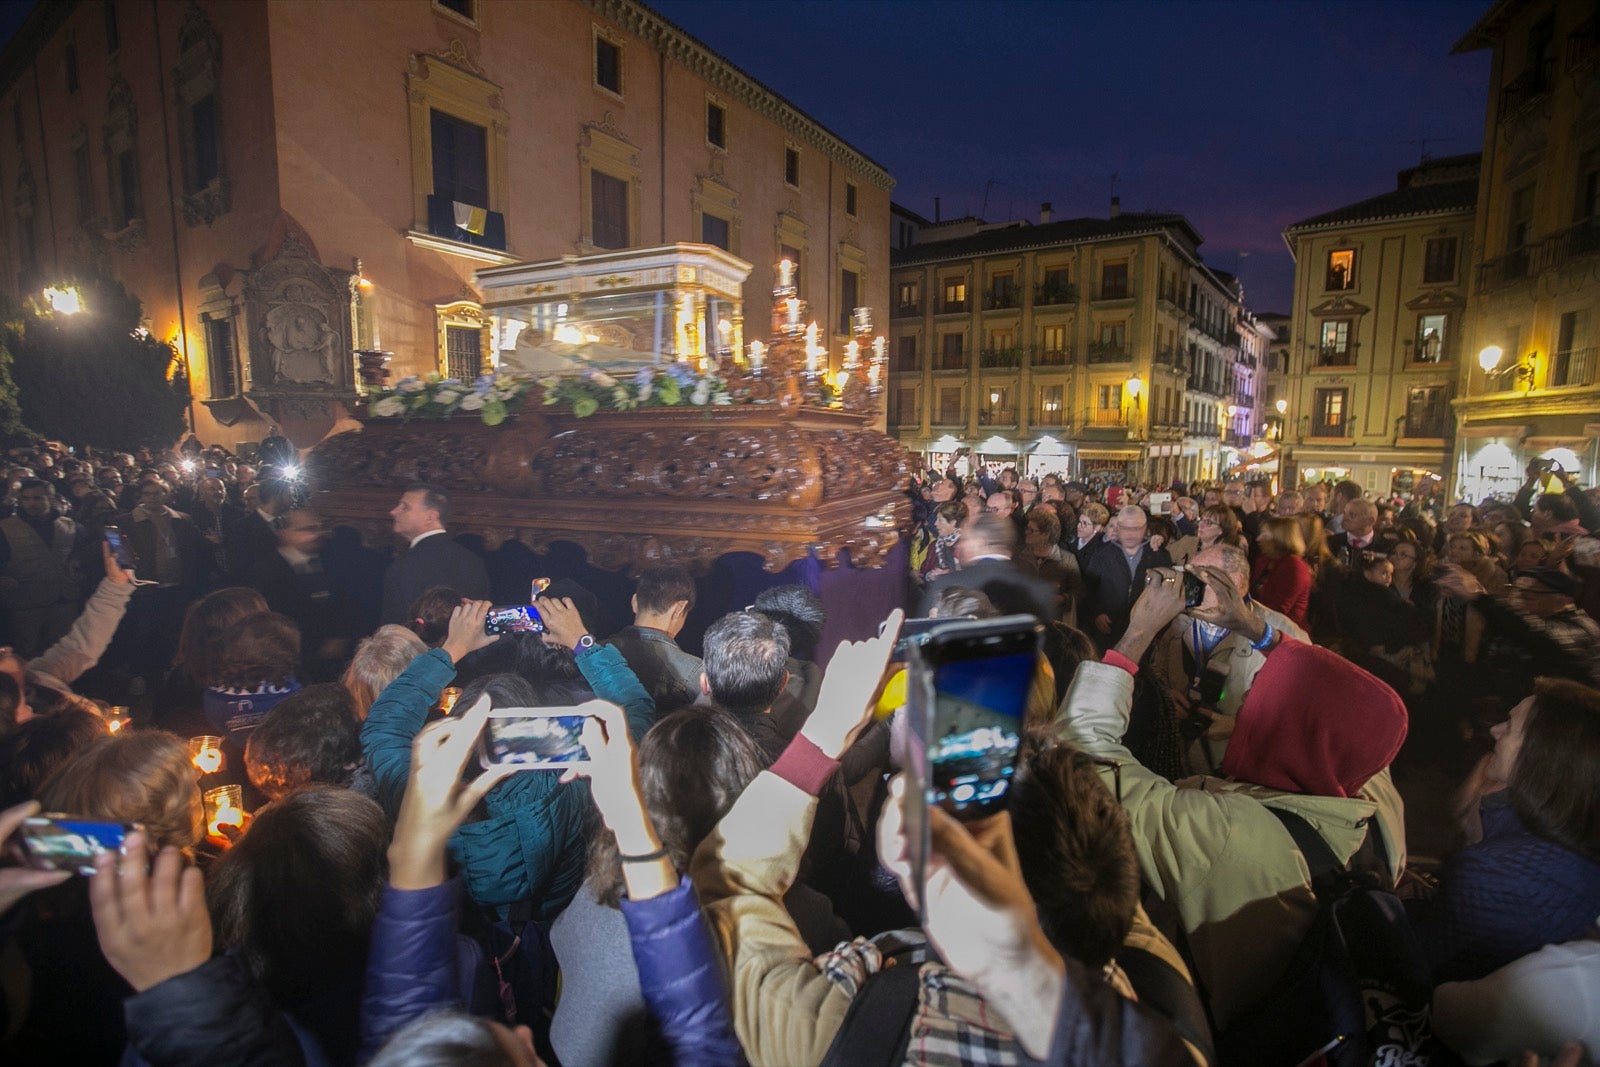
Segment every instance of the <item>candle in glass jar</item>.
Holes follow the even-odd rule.
[[[444,715],[450,715],[461,694],[461,688],[452,686],[442,689],[439,701],[439,708]]]
[[[118,733],[130,723],[129,710],[126,706],[113,706],[106,711],[103,716],[107,724],[108,731],[113,734]]]
[[[222,737],[210,735],[201,735],[190,739],[189,744],[192,764],[197,768],[202,776],[216,773],[223,766]]]
[[[225,830],[239,831],[243,828],[246,816],[242,804],[242,787],[236,784],[222,786],[206,791],[203,796],[208,832],[214,836],[227,836]]]

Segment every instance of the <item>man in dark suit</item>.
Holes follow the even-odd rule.
[[[979,589],[1004,614],[1030,614],[1048,623],[1059,617],[1055,589],[1047,582],[1020,569],[1012,560],[1017,540],[1015,527],[1009,519],[993,512],[982,512],[970,518],[963,527],[957,550],[961,565],[959,570],[941,576],[928,584],[921,603],[920,615],[928,616],[946,588]]]
[[[1166,567],[1172,564],[1166,549],[1151,549],[1148,543],[1148,517],[1142,508],[1131,504],[1120,509],[1108,525],[1105,542],[1091,559],[1081,561],[1091,603],[1086,611],[1080,611],[1080,619],[1090,620],[1092,637],[1104,648],[1115,646],[1127,628],[1132,605],[1144,589],[1145,577],[1151,567]]]
[[[265,579],[260,572],[263,562],[274,560],[278,546],[276,529],[279,519],[292,507],[292,490],[283,480],[270,480],[259,485],[256,494],[256,508],[249,510],[240,510],[233,521],[223,532],[226,562],[232,584],[251,587],[265,593]]]
[[[380,622],[402,624],[409,622],[409,606],[427,589],[442,585],[456,589],[469,599],[482,600],[490,597],[490,583],[484,564],[476,554],[456,543],[444,530],[450,504],[448,493],[427,484],[407,488],[390,514],[395,534],[409,541],[409,549],[396,557],[385,572],[383,605]]]
[[[1327,536],[1328,551],[1344,566],[1359,568],[1361,553],[1366,552],[1386,554],[1394,548],[1396,541],[1392,536],[1375,530],[1379,511],[1373,502],[1362,499],[1352,499],[1344,505],[1342,513],[1343,531]]]

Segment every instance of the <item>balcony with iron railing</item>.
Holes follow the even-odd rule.
[[[983,295],[983,310],[988,311],[1011,310],[1019,308],[1021,303],[1020,293],[1014,285],[989,289]]]
[[[1600,216],[1591,216],[1546,239],[1549,250],[1547,256],[1550,266],[1557,266],[1582,257],[1600,253]]]
[[[954,300],[942,300],[937,307],[936,314],[943,315],[966,313],[971,309],[968,300],[963,299],[958,301]]]
[[[964,351],[953,351],[941,350],[935,357],[934,369],[938,371],[963,371],[969,369],[968,353]]]
[[[979,367],[986,369],[1015,369],[1021,366],[1025,353],[1024,349],[1016,347],[1006,348],[983,348],[979,354]]]
[[[1089,428],[1106,429],[1126,428],[1130,422],[1127,412],[1121,409],[1092,409],[1085,420],[1085,426]]]
[[[1133,299],[1133,291],[1131,285],[1125,283],[1121,285],[1102,285],[1094,297],[1094,301],[1101,302],[1123,301]]]
[[[1249,448],[1254,442],[1253,435],[1229,430],[1223,437],[1224,443],[1242,451]]]
[[[1336,422],[1324,422],[1312,419],[1308,435],[1313,438],[1336,439],[1348,439],[1351,435],[1350,422],[1343,420]]]
[[[1030,365],[1034,367],[1064,367],[1070,364],[1074,358],[1070,350],[1038,348],[1031,350]]]
[[[919,373],[921,369],[920,355],[916,354],[907,355],[896,353],[891,363],[890,369],[892,373],[901,374],[912,374]]]
[[[1016,408],[1006,407],[986,407],[979,412],[979,425],[984,426],[1017,426]]]
[[[1125,344],[1095,341],[1089,344],[1087,350],[1087,360],[1091,365],[1129,362],[1132,358],[1131,348]]]
[[[1554,62],[1549,60],[1533,62],[1505,86],[1500,95],[1500,118],[1504,120],[1520,113],[1550,92],[1554,77]]]
[[[1187,428],[1188,435],[1194,437],[1216,439],[1220,438],[1220,429],[1215,422],[1201,419],[1189,422]]]
[[[1350,342],[1345,345],[1325,345],[1315,350],[1315,367],[1320,368],[1343,367],[1354,367],[1357,363],[1357,352],[1360,345],[1356,342]]]
[[[1220,398],[1225,395],[1229,383],[1220,375],[1191,373],[1186,382],[1188,391],[1202,393]]]
[[[1598,349],[1594,346],[1556,352],[1551,356],[1548,380],[1549,387],[1585,387],[1596,385],[1596,366]]]
[[[891,318],[905,318],[920,317],[922,313],[922,305],[920,301],[912,303],[896,303],[891,312]]]
[[[1076,286],[1070,285],[1042,284],[1035,287],[1034,292],[1034,303],[1035,307],[1055,306],[1075,304],[1078,300],[1078,290]]]
[[[1164,347],[1157,351],[1154,358],[1154,362],[1159,365],[1181,370],[1185,365],[1184,353],[1180,349],[1173,347]]]
[[[934,426],[946,428],[957,427],[965,427],[966,421],[964,409],[955,409],[941,408],[937,412],[932,424]]]
[[[1489,290],[1535,277],[1544,271],[1600,253],[1600,217],[1591,216],[1539,241],[1527,243],[1479,266],[1478,289]]]
[[[1442,410],[1419,413],[1409,413],[1401,419],[1401,437],[1408,439],[1442,439],[1448,436],[1450,429],[1450,421]]]
[[[1064,412],[1062,406],[1059,402],[1048,402],[1036,409],[1032,421],[1035,426],[1064,426]]]

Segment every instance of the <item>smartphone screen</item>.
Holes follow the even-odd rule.
[[[129,571],[134,570],[136,565],[131,551],[118,528],[109,526],[104,529],[103,534],[117,564],[121,569]]]
[[[484,628],[486,634],[541,633],[545,632],[545,626],[537,608],[531,605],[511,605],[491,608],[485,618]]]
[[[94,874],[94,858],[103,852],[118,852],[133,826],[118,823],[100,822],[61,815],[32,816],[25,820],[21,829],[21,840],[32,867],[49,870],[68,870],[85,875]]]
[[[480,744],[480,759],[485,767],[506,764],[532,769],[561,767],[590,762],[590,756],[582,741],[582,730],[588,716],[570,708],[542,709],[499,709],[490,713]]]
[[[1034,648],[1025,647],[1000,654],[957,658],[939,663],[933,668],[934,711],[929,746],[929,799],[961,819],[978,818],[1004,809],[1018,755],[1023,717],[1036,663]]]

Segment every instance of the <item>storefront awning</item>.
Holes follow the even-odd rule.
[[[1136,460],[1141,458],[1141,452],[1137,449],[1094,449],[1080,448],[1078,452],[1079,458],[1085,460]]]

